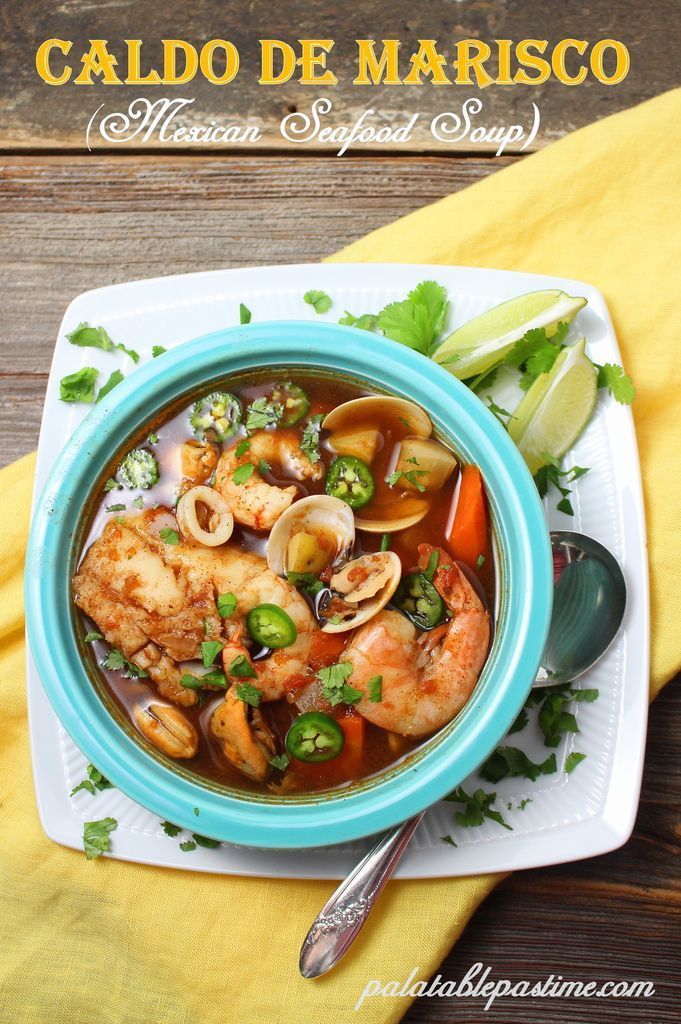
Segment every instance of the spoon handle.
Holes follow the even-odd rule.
[[[423,816],[421,814],[386,833],[358,864],[331,896],[311,926],[301,949],[299,968],[303,978],[313,978],[325,974],[337,964],[348,950],[363,926],[386,883],[392,875]]]

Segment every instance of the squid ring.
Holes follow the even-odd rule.
[[[203,484],[191,488],[182,495],[178,502],[176,513],[177,521],[184,536],[197,541],[205,546],[214,547],[222,545],[230,539],[234,526],[234,518],[225,499],[213,489]],[[208,523],[208,528],[204,529],[199,522],[197,512],[197,504],[205,505],[211,514]]]

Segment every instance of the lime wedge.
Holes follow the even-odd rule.
[[[488,370],[502,360],[516,342],[530,329],[544,328],[548,338],[554,335],[560,322],[571,323],[575,316],[586,304],[587,300],[581,297],[572,297],[557,289],[550,289],[524,294],[499,305],[461,326],[445,339],[432,357],[459,379],[464,380]]]
[[[581,338],[574,346],[563,349],[549,373],[541,374],[534,382],[509,421],[508,432],[518,447],[533,475],[549,461],[547,456],[558,460],[569,449],[586,426],[595,405],[597,390],[597,371],[585,352],[585,339]]]

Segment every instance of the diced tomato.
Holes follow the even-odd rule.
[[[335,664],[347,645],[350,633],[326,633],[317,629],[313,634],[310,648],[309,661],[310,667],[315,671],[320,668]]]
[[[284,687],[287,692],[292,693],[307,686],[310,681],[310,677],[301,673],[290,675],[284,682]]]
[[[489,530],[488,515],[481,472],[477,467],[471,465],[463,466],[458,503],[451,531],[447,539],[449,551],[454,559],[462,561],[476,571],[479,567],[479,558],[489,559]]]

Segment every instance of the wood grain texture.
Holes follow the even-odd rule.
[[[0,160],[0,228],[6,241],[0,275],[4,314],[0,323],[0,431],[5,462],[35,446],[51,351],[65,306],[79,291],[127,279],[218,267],[317,260],[369,230],[484,177],[512,160],[428,158],[394,159],[127,157],[10,157]],[[678,1020],[681,922],[681,888],[678,871],[681,836],[681,694],[672,684],[653,707],[642,800],[634,834],[625,848],[600,859],[514,875],[483,905],[439,971],[444,980],[461,978],[477,960],[492,967],[494,978],[545,980],[551,973],[582,981],[652,979],[658,992],[651,1000],[502,1000],[486,1015],[479,1001],[418,999],[406,1018],[409,1024],[425,1022],[479,1024],[484,1018],[498,1024],[663,1024]],[[380,964],[366,974],[380,977]],[[424,955],[415,949],[414,967]]]
[[[0,408],[5,462],[35,446],[46,375],[62,315],[69,302],[81,291],[136,278],[239,266],[315,261],[371,230],[488,175],[516,158],[464,160],[429,158],[406,161],[395,159],[235,158],[207,159],[155,157],[8,157],[0,161],[0,231],[6,243],[0,278],[5,313],[0,334],[2,386],[11,396]],[[18,420],[16,402],[28,418]]]
[[[140,94],[154,101],[161,96],[194,98],[190,114],[180,123],[256,124],[264,133],[258,147],[285,149],[277,124],[288,111],[307,110],[315,97],[326,94],[333,100],[332,125],[353,123],[364,109],[374,108],[378,123],[403,124],[414,111],[422,114],[410,140],[400,152],[431,152],[450,148],[433,140],[429,127],[432,117],[441,111],[458,110],[468,96],[480,96],[484,105],[479,122],[489,126],[531,122],[533,100],[542,117],[538,146],[587,123],[656,95],[679,82],[678,53],[670,42],[681,27],[681,11],[676,0],[611,0],[598,3],[575,1],[531,4],[524,0],[420,0],[381,0],[363,5],[331,5],[325,0],[286,0],[277,4],[256,0],[246,5],[227,5],[217,0],[189,6],[181,0],[142,4],[135,0],[69,0],[47,5],[40,0],[5,0],[0,9],[0,148],[11,150],[64,147],[83,150],[86,124],[101,102],[108,112],[125,109]],[[591,78],[576,88],[551,80],[542,85],[480,89],[464,86],[355,86],[356,38],[401,39],[401,74],[405,75],[419,38],[436,39],[450,62],[458,39],[475,38],[492,44],[494,39],[546,39],[551,47],[562,38],[593,40],[616,37],[625,43],[631,53],[631,68],[625,80],[613,88]],[[144,71],[159,64],[162,38],[182,38],[198,46],[215,37],[227,38],[240,49],[241,67],[232,85],[215,86],[198,77],[185,86],[47,86],[35,71],[35,51],[41,41],[53,37],[74,41],[69,60],[77,74],[90,38],[107,38],[125,78],[124,38],[143,39]],[[259,40],[262,36],[292,42],[300,38],[330,38],[336,41],[328,61],[340,81],[334,86],[302,85],[260,86]],[[495,148],[465,139],[454,145],[459,152]]]

